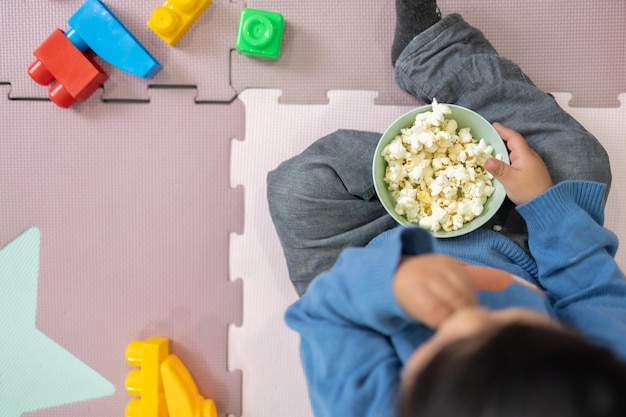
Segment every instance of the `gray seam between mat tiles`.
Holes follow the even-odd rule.
[[[96,57],[96,61],[101,64],[110,77],[104,85],[104,98],[108,100],[148,100],[147,87],[158,85],[183,86],[198,86],[197,102],[230,102],[237,94],[230,84],[230,50],[234,47],[239,16],[244,1],[215,0],[175,46],[168,45],[147,27],[146,23],[153,9],[159,5],[148,1],[108,0],[104,2],[164,67],[153,79],[148,80],[121,71]],[[12,83],[11,98],[47,98],[47,88],[38,85],[28,77],[27,67],[34,59],[32,52],[57,28],[64,30],[68,29],[67,20],[83,3],[78,0],[70,0],[62,2],[43,2],[35,8],[25,6],[20,2],[7,2],[3,6],[4,10],[0,17],[4,42],[0,46],[0,81]]]
[[[335,89],[373,90],[379,92],[377,104],[414,104],[411,98],[395,86],[388,56],[395,18],[392,1],[366,6],[355,2],[330,3],[323,7],[318,3],[259,0],[246,2],[245,6],[277,11],[286,17],[286,26],[281,58],[275,62],[254,59],[232,51],[241,2],[215,1],[175,48],[166,45],[145,27],[145,20],[154,6],[147,3],[112,0],[107,3],[151,51],[164,63],[166,70],[149,83],[112,69],[112,78],[105,87],[105,99],[146,99],[146,85],[198,85],[200,101],[230,101],[236,92],[248,87],[279,88],[283,90],[282,103],[327,103],[325,91]],[[600,107],[618,106],[617,95],[626,89],[626,81],[619,71],[625,64],[625,52],[619,43],[626,24],[626,4],[618,1],[598,2],[571,0],[565,9],[560,2],[542,2],[538,0],[524,0],[513,4],[482,1],[463,2],[456,0],[439,0],[443,13],[459,12],[486,33],[500,52],[518,62],[543,90],[573,93],[573,106]],[[0,80],[13,82],[12,97],[44,97],[46,91],[26,78],[25,69],[32,59],[31,52],[56,27],[62,27],[80,2],[73,1],[35,10],[26,10],[21,4],[9,2],[3,23],[5,43],[0,48],[0,55],[11,57],[0,62]],[[200,67],[199,73],[189,74],[187,69]],[[32,22],[24,32],[24,21]],[[211,62],[203,61],[210,54]],[[207,48],[214,53],[206,54]]]
[[[233,52],[231,69],[233,86],[239,93],[246,88],[271,88],[283,90],[279,102],[285,104],[328,104],[327,90],[366,90],[378,92],[376,104],[418,104],[415,99],[399,89],[395,84],[390,57],[390,52],[395,16],[393,1],[364,3],[355,1],[331,2],[296,2],[285,0],[246,1],[246,6],[282,13],[286,21],[281,56],[277,61],[261,60]]]

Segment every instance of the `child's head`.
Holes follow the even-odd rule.
[[[533,319],[531,314],[519,321],[513,312],[511,319],[479,329],[480,321],[470,322],[465,336],[442,344],[431,352],[416,352],[418,366],[409,365],[405,374],[399,400],[398,417],[619,417],[626,416],[626,365],[605,349],[595,346],[578,335],[546,320]]]

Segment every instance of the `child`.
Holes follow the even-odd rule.
[[[371,159],[380,134],[341,130],[321,139],[299,155],[285,162],[268,176],[268,199],[272,216],[285,253],[291,280],[302,298],[288,309],[285,321],[301,335],[301,355],[315,416],[594,416],[626,416],[626,364],[626,280],[613,259],[618,243],[614,234],[602,227],[604,202],[611,179],[607,155],[595,138],[559,107],[552,97],[538,90],[515,64],[498,55],[481,33],[455,14],[440,19],[434,0],[396,0],[397,26],[392,53],[398,85],[422,99],[462,105],[473,109],[492,122],[510,150],[511,166],[490,158],[484,166],[505,188],[509,201],[487,226],[458,238],[435,240],[423,229],[397,227],[376,198],[371,178]]]

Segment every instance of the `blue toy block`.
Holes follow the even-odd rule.
[[[151,55],[105,4],[98,0],[86,0],[83,4],[68,20],[70,28],[65,35],[79,50],[84,51],[87,47],[104,60],[118,68],[134,75],[146,78],[152,78],[162,69],[162,65]]]

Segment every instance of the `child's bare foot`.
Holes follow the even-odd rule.
[[[396,0],[395,4],[396,10],[396,23],[395,34],[392,47],[391,58],[394,66],[401,53],[414,37],[439,21],[441,16],[435,0]]]

